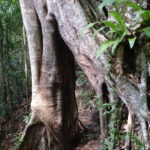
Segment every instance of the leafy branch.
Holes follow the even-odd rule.
[[[117,47],[121,42],[128,41],[131,50],[134,46],[135,42],[137,38],[137,33],[142,32],[148,37],[146,38],[150,38],[150,11],[148,10],[143,10],[141,6],[138,3],[132,2],[128,0],[104,0],[99,6],[98,8],[101,10],[106,6],[110,4],[114,7],[114,11],[110,11],[109,14],[113,19],[113,21],[106,21],[90,23],[85,29],[86,30],[90,28],[92,28],[97,24],[99,24],[101,27],[97,30],[95,31],[94,36],[94,37],[100,32],[105,31],[106,27],[108,30],[105,32],[108,37],[109,37],[106,41],[102,43],[97,52],[96,58],[97,57],[98,57],[102,54],[110,47],[113,54],[114,52]],[[140,21],[136,22],[136,23],[129,26],[128,25],[121,12],[119,8],[120,5],[124,5],[133,9],[136,14],[140,19]]]

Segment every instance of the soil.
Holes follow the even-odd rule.
[[[82,139],[78,145],[74,150],[99,150],[99,134],[100,136],[99,120],[96,118],[98,117],[98,113],[95,111],[94,111],[92,107],[89,106],[85,108],[80,108],[79,111],[79,118],[82,122],[86,128],[87,130],[84,134],[82,138]]]
[[[27,104],[28,102],[24,100],[22,103],[15,108],[11,115],[11,118],[2,125],[2,132],[3,136],[0,140],[0,150],[13,150],[17,142],[18,141],[21,134],[24,129],[25,125],[26,124],[24,120],[25,116],[28,116],[29,114],[29,109],[28,111],[29,106],[28,108],[29,105]]]

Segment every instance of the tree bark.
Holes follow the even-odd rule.
[[[57,149],[69,149],[71,145],[73,139],[78,131],[78,117],[77,106],[75,96],[75,75],[74,58],[71,52],[63,41],[58,31],[58,26],[54,14],[51,14],[49,21],[45,18],[47,13],[45,3],[42,1],[28,1],[24,0],[26,1],[21,1],[21,5],[23,17],[23,19],[27,34],[29,48],[30,58],[32,77],[32,103],[31,101],[32,116],[27,128],[25,130],[26,134],[22,138],[23,141],[20,147],[21,150],[26,149],[37,149],[36,147],[32,147],[33,143],[30,143],[30,147],[26,147],[26,141],[28,133],[28,128],[34,124],[41,122],[46,126],[47,133],[48,137],[48,148]],[[42,147],[38,149],[44,149]]]
[[[133,83],[133,82],[126,73],[122,72],[118,79],[117,75],[111,70],[114,69],[114,64],[109,63],[113,58],[109,51],[102,55],[97,59],[95,58],[97,49],[106,38],[103,34],[98,33],[95,39],[93,37],[93,30],[89,28],[84,35],[81,35],[81,31],[92,21],[97,21],[101,16],[100,11],[94,11],[99,1],[93,0],[92,1],[86,0],[58,0],[60,1],[52,0],[20,0],[23,20],[27,34],[29,48],[32,78],[32,101],[31,105],[32,113],[32,120],[29,125],[34,123],[41,122],[45,125],[48,132],[47,135],[48,146],[45,146],[45,150],[51,147],[61,150],[67,150],[71,147],[71,142],[75,136],[79,129],[78,120],[78,115],[74,89],[75,91],[75,81],[74,58],[83,71],[84,71],[95,90],[98,94],[102,92],[102,84],[105,83],[108,89],[110,101],[115,101],[114,98],[121,99],[135,115],[142,118],[147,121],[150,119],[149,112],[147,106],[147,99],[145,95],[147,92],[146,84],[147,72],[147,66],[144,59],[142,57],[141,61],[142,73],[137,73],[141,77],[137,83]],[[136,45],[137,52],[143,57],[143,45],[141,43],[140,48]],[[22,139],[25,139],[21,146],[21,150],[25,149],[27,133]],[[43,150],[41,147],[31,148],[28,149],[39,149]],[[120,47],[125,51],[126,47],[124,45]],[[122,60],[125,56],[119,56]],[[125,62],[121,61],[123,66]],[[141,41],[140,37],[137,41]]]

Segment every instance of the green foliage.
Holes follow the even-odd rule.
[[[120,120],[117,120],[120,118],[116,118],[117,117],[112,114],[118,114],[118,109],[114,109],[116,104],[109,102],[111,103],[107,103],[101,104],[100,101],[100,95],[93,96],[93,95],[90,91],[83,89],[85,90],[81,90],[81,94],[80,92],[81,97],[83,100],[85,105],[89,105],[95,109],[96,110],[102,110],[104,116],[105,115],[111,115],[115,117],[115,118],[111,118],[111,122],[108,126],[109,131],[108,136],[105,140],[101,142],[101,149],[106,150],[112,150],[116,148],[116,149],[120,147],[119,142],[122,141],[120,142],[126,141],[127,136],[129,136],[137,149],[140,150],[145,150],[144,146],[140,140],[135,136],[131,134],[128,133],[128,134],[121,133],[118,129],[118,128],[120,125]],[[82,86],[86,84],[86,82],[84,82],[86,79],[84,74],[82,71],[78,71],[75,73],[79,76],[77,82],[78,80],[78,86]]]
[[[141,6],[137,3],[133,2],[129,0],[103,0],[103,2],[98,7],[101,11],[104,6],[110,5],[111,3],[115,10],[114,11],[110,11],[109,14],[112,18],[113,16],[113,21],[105,21],[92,23],[87,26],[86,29],[89,28],[87,29],[94,27],[95,24],[99,24],[101,26],[94,34],[94,38],[96,35],[96,34],[104,30],[105,31],[108,38],[105,42],[101,44],[100,48],[98,49],[96,57],[98,57],[102,54],[108,49],[111,48],[112,52],[113,53],[120,43],[127,41],[129,42],[129,45],[131,49],[133,48],[136,40],[136,38],[137,40],[136,33],[140,32],[144,32],[147,37],[150,38],[150,11],[148,10],[143,10]],[[130,25],[130,27],[127,27],[127,24],[119,8],[120,8],[121,5],[126,5],[124,6],[130,7],[134,10],[138,17],[142,19],[140,20],[134,24]],[[139,28],[135,28],[138,24],[139,26]],[[110,30],[105,30],[107,28]]]
[[[111,31],[118,32],[119,35],[121,29],[119,25],[117,24],[115,24],[109,21],[102,21],[102,23],[103,23],[111,29],[113,30]]]
[[[125,0],[123,1],[121,1],[120,4],[123,4],[128,6],[132,8],[136,11],[138,11],[142,9],[139,4],[129,1]]]
[[[134,38],[128,38],[130,47],[130,49],[132,49],[136,40],[137,37],[132,37]]]
[[[143,21],[141,24],[150,25],[149,23],[150,19],[150,10],[143,10],[141,9],[137,11],[137,15],[140,17],[142,17]]]
[[[145,34],[146,36],[150,38],[150,26],[148,27],[147,27],[142,30]]]
[[[84,106],[85,105],[89,105],[93,107],[94,108],[96,108],[95,102],[92,100],[91,100],[93,97],[93,93],[89,90],[81,90],[81,97],[83,101]]]
[[[93,22],[95,23],[90,23],[82,30],[81,30],[80,34],[82,35],[86,33],[87,30],[91,28],[95,25],[99,23],[100,22]]]
[[[111,117],[111,121],[109,125],[108,126],[109,131],[108,135],[109,135],[101,144],[102,149],[105,150],[111,150],[118,147],[119,145],[120,135],[118,131],[119,122],[121,121],[117,120],[116,116],[113,115],[113,113],[117,114],[118,110],[113,108],[115,107],[114,106],[117,104],[111,103],[105,103],[99,106],[101,107],[97,108],[100,110],[104,110],[102,111],[104,115],[108,114],[112,114],[112,116],[116,117],[114,118]]]
[[[125,21],[122,16],[118,11],[110,11],[109,13],[113,18],[114,16],[114,18],[116,22],[119,26],[121,29],[121,31],[125,32],[127,30],[126,26]]]
[[[31,114],[23,116],[23,121],[27,124],[30,118]]]
[[[97,56],[98,57],[106,50],[110,47],[112,47],[112,53],[114,53],[114,51],[119,44],[120,43],[121,43],[126,35],[127,35],[128,31],[127,27],[126,26],[124,18],[122,16],[118,10],[117,8],[116,11],[113,11],[109,12],[109,15],[113,17],[115,22],[107,21],[103,21],[103,22],[106,26],[110,28],[111,33],[114,33],[115,35],[115,36],[114,40],[108,40],[102,44],[98,51]],[[114,3],[114,2],[116,3],[117,1],[112,2]]]
[[[103,150],[113,150],[114,148],[115,146],[115,148],[119,147],[118,142],[120,140],[120,136],[118,135],[114,136],[114,134],[118,131],[117,128],[109,128],[110,130],[108,138],[106,139],[105,140],[102,144],[101,146]],[[117,124],[117,120],[115,123]]]
[[[117,108],[115,103],[105,103],[101,105],[100,102],[100,97],[101,96],[97,95],[93,97],[97,100],[96,101],[94,104],[94,107],[98,110],[102,110],[103,114],[105,115],[109,114],[110,115],[111,113],[112,115],[111,121],[108,126],[109,131],[108,136],[105,140],[101,142],[101,149],[106,150],[111,150],[115,149],[120,148],[119,141],[126,141],[127,136],[129,136],[137,149],[140,150],[145,150],[144,146],[140,140],[135,136],[131,134],[127,133],[125,134],[120,132],[118,128],[119,128],[120,124],[120,120],[118,120],[119,118],[112,114],[116,113],[114,114],[118,114],[118,109],[113,109],[116,108]]]
[[[18,149],[20,144],[21,144],[21,140],[20,142],[21,136],[23,134],[19,133],[21,134],[16,135],[12,142],[14,143],[13,146],[14,144],[13,149],[13,150],[17,150]]]
[[[76,71],[76,76],[78,76],[77,80],[76,81],[76,85],[78,86],[82,86],[86,85],[87,81],[88,82],[86,78],[85,79],[85,75],[83,71]]]
[[[111,108],[116,104],[112,103],[105,103],[101,105],[100,100],[100,99],[99,95],[93,96],[92,97],[92,93],[88,92],[84,92],[83,96],[86,103],[86,104],[91,105],[94,109],[100,111],[98,110],[103,110],[103,114],[106,115],[106,114],[110,114],[114,113],[114,110]]]
[[[125,141],[127,137],[131,138],[131,142],[133,142],[135,146],[136,149],[139,150],[145,150],[145,146],[144,145],[137,137],[130,133],[125,133],[127,134],[120,134],[120,140]]]
[[[76,79],[76,84],[79,90],[80,88],[82,89],[78,91],[81,99],[83,100],[79,102],[81,103],[79,105],[85,106],[90,105],[93,107],[95,107],[95,103],[91,100],[93,97],[93,92],[90,87],[91,87],[91,86],[88,81],[86,76],[85,75],[83,71],[76,71],[77,81]]]
[[[114,17],[115,21],[115,23],[109,21],[105,21],[101,22],[103,23],[110,28],[111,32],[111,33],[115,33],[115,39],[113,40],[108,40],[102,44],[98,51],[97,56],[98,58],[105,50],[109,49],[107,48],[112,46],[112,53],[114,53],[114,51],[119,44],[120,43],[122,42],[125,36],[126,36],[128,31],[127,32],[127,28],[125,22],[125,21],[121,15],[118,11],[112,11],[108,13],[113,17]]]
[[[130,136],[132,141],[136,146],[138,150],[145,150],[144,144],[135,136],[131,134],[128,134],[128,136]]]
[[[116,119],[118,118],[115,118],[111,119],[111,124],[108,125],[109,131],[109,135],[101,144],[102,149],[105,150],[111,150],[115,148],[119,148],[119,141],[126,141],[127,136],[128,137],[132,139],[131,140],[134,144],[137,150],[145,150],[145,148],[142,142],[135,136],[129,133],[124,134],[119,132],[118,128],[120,123],[120,121]],[[111,114],[117,112],[117,108],[116,110],[110,109],[116,104],[110,103],[106,103],[104,104],[98,108],[104,110],[109,109],[108,110],[107,113],[104,111],[104,115],[106,114]]]
[[[17,0],[0,0],[0,95],[1,93],[0,102],[0,116],[8,116],[11,112],[13,108],[15,105],[20,103],[26,95],[27,79],[25,75],[24,62],[25,58],[28,59],[28,56],[26,52],[27,48],[23,41],[22,28],[22,19],[20,9],[19,1]],[[27,74],[29,75],[30,73],[28,70]]]
[[[106,104],[102,104],[99,108],[98,106],[98,110],[103,110],[104,115],[107,114],[111,114],[115,111],[112,109],[112,106],[115,104],[113,103],[104,103]]]
[[[112,40],[108,40],[104,42],[101,46],[97,53],[96,57],[98,58],[101,54],[103,54],[104,51],[110,47],[116,42]]]

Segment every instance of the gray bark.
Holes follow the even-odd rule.
[[[32,114],[36,114],[34,120],[44,123],[48,130],[54,130],[49,134],[53,135],[54,141],[65,149],[69,149],[66,145],[68,139],[72,139],[77,130],[77,109],[74,92],[74,80],[73,57],[74,57],[78,64],[85,73],[97,93],[101,90],[102,84],[105,82],[109,89],[114,88],[114,93],[132,110],[133,114],[139,116],[145,120],[150,120],[145,93],[147,92],[145,76],[145,66],[143,63],[143,72],[140,74],[141,78],[137,83],[133,83],[127,74],[120,75],[119,79],[112,70],[113,66],[109,63],[112,58],[108,51],[97,59],[95,58],[97,49],[106,38],[102,34],[98,33],[95,39],[93,37],[93,30],[89,29],[84,35],[81,35],[81,31],[92,21],[96,21],[101,15],[99,11],[92,11],[97,7],[95,1],[75,0],[58,0],[60,1],[52,0],[20,0],[23,19],[28,39],[32,77],[32,102],[31,104]],[[63,141],[61,136],[70,131],[74,131],[73,135],[69,135]],[[55,130],[60,124],[62,125],[63,133],[59,130],[57,134]],[[140,50],[136,47],[138,51],[142,51],[144,45],[141,45]],[[65,92],[63,88],[67,88]],[[141,90],[145,92],[143,95]],[[140,59],[144,62],[146,60]],[[70,87],[73,90],[69,90]],[[112,94],[110,97],[114,97]],[[61,112],[59,108],[62,108]],[[59,146],[58,149],[62,149]]]

